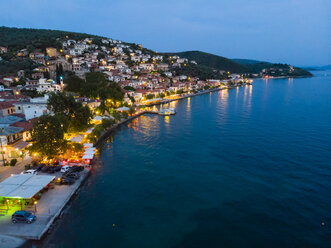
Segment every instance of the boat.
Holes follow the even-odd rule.
[[[250,80],[248,80],[246,81],[246,85],[252,85],[253,81],[251,78]]]
[[[159,115],[165,116],[172,115],[176,114],[176,112],[174,108],[170,108],[168,109],[163,109],[158,112]]]

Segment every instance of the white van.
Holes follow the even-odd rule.
[[[21,174],[28,174],[37,175],[37,170],[34,169],[31,169],[21,172]]]
[[[70,167],[71,166],[65,165],[67,166],[63,166],[61,169],[61,172],[64,173],[68,171],[69,171]]]

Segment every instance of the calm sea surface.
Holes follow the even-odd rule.
[[[224,90],[171,103],[178,113],[174,116],[166,117],[151,115],[143,116],[120,128],[100,150],[101,164],[94,167],[93,173],[65,213],[57,228],[38,246],[49,247],[52,243],[56,247],[111,247],[118,248],[137,247],[146,248],[243,247],[331,247],[331,73],[323,72],[312,78],[292,79],[255,80],[253,86]]]

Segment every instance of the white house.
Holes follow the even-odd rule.
[[[44,78],[40,78],[42,79],[39,79],[38,85],[36,89],[39,92],[58,92],[62,90],[60,84],[56,84],[53,80],[49,79],[47,80]]]
[[[47,103],[43,103],[27,102],[16,102],[18,103],[14,103],[16,113],[21,113],[25,115],[25,119],[28,120],[33,119],[31,118],[39,117],[44,114],[48,114],[49,112],[47,108]]]

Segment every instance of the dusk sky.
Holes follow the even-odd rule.
[[[301,66],[331,64],[331,0],[183,0],[142,0],[138,1],[128,0],[115,0],[111,1],[103,0],[59,0],[55,1],[37,0],[13,0],[1,2],[0,26],[55,29],[88,33],[105,36],[129,42],[141,43],[145,47],[161,52],[172,52],[192,50],[200,50],[231,58],[244,58],[255,59],[273,62],[288,63]]]

